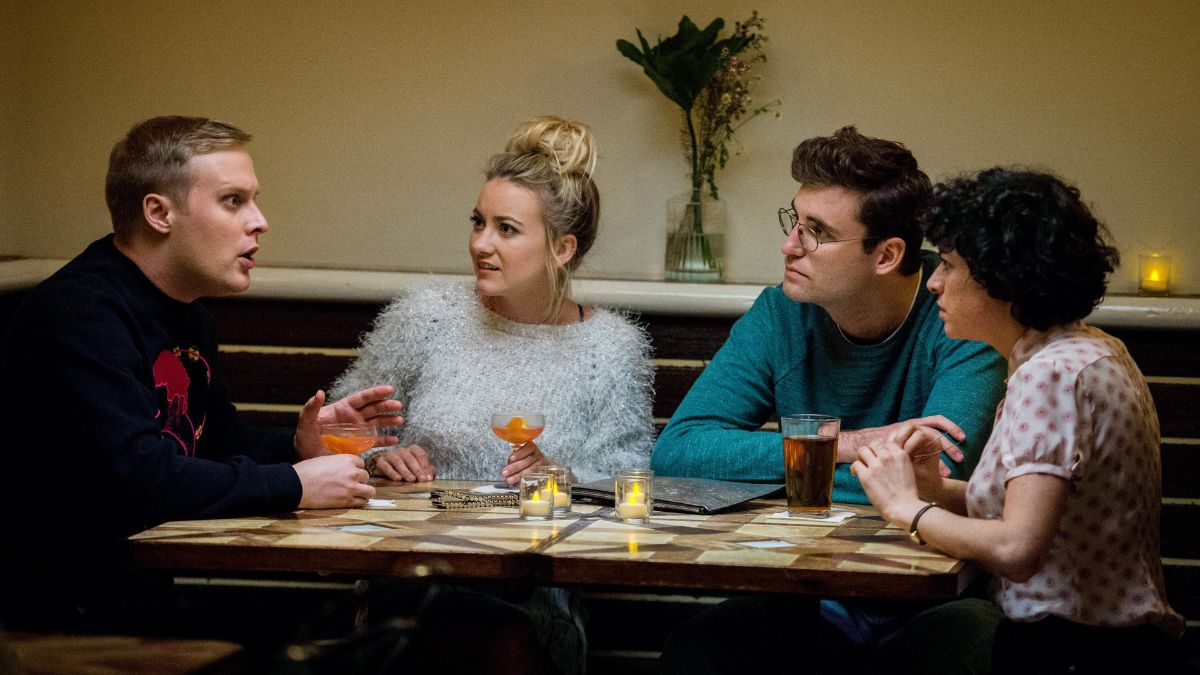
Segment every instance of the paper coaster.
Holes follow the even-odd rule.
[[[824,518],[799,514],[790,513],[786,511],[771,514],[765,517],[774,520],[774,519],[796,521],[802,521],[808,523],[831,524],[838,524],[854,516],[854,512],[846,510],[834,508],[831,511],[829,516]]]

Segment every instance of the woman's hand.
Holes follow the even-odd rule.
[[[949,441],[940,433],[930,428],[911,425],[905,425],[889,433],[887,440],[901,446],[912,461],[916,483],[920,495],[935,494],[941,485],[941,479],[951,476],[950,468],[940,459],[943,453],[947,454],[953,462],[961,462],[963,458],[962,450]]]
[[[555,463],[545,456],[535,442],[529,441],[524,444],[515,448],[508,458],[508,464],[500,471],[508,485],[515,485],[522,474],[532,472],[541,467]]]
[[[908,427],[928,430],[940,438],[943,450],[955,461],[961,461],[961,452],[950,439],[959,442],[965,441],[967,435],[958,425],[941,414],[911,419],[883,426],[856,430],[842,430],[839,436],[838,462],[851,463],[857,459],[857,449],[873,443],[891,439],[893,435]],[[942,436],[944,432],[949,438]]]
[[[376,453],[368,459],[368,469],[372,475],[382,476],[392,481],[417,482],[424,482],[433,480],[436,475],[436,469],[429,461],[427,452],[420,446],[415,444]]]
[[[904,448],[892,441],[872,443],[859,449],[859,459],[851,465],[851,473],[858,477],[871,501],[886,519],[894,523],[905,523],[923,504],[919,497],[912,461]]]

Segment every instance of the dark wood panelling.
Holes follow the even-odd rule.
[[[1163,476],[1162,487],[1163,497],[1189,498],[1200,498],[1200,446],[1164,443],[1162,447],[1162,470]]]
[[[211,310],[216,320],[220,341],[225,344],[279,345],[284,346],[353,348],[358,346],[360,336],[369,329],[381,308],[379,304],[338,303],[224,298],[204,300],[204,304]]]
[[[661,358],[709,360],[727,339],[734,319],[721,318],[681,317],[646,314],[637,317],[642,324],[646,325],[650,334],[655,356]]]
[[[1200,568],[1188,565],[1172,565],[1168,564],[1163,566],[1168,599],[1174,608],[1183,615],[1190,618],[1200,618]]]
[[[1200,505],[1186,504],[1164,504],[1162,509],[1161,524],[1161,553],[1165,557],[1200,559]],[[1194,568],[1199,575],[1200,568]]]
[[[223,343],[326,347],[356,347],[362,334],[371,328],[374,318],[384,305],[374,303],[323,303],[313,302],[226,298],[204,300],[216,318],[221,339]],[[647,327],[657,357],[680,359],[710,359],[727,338],[734,319],[683,317],[648,314],[634,314],[632,318]]]
[[[667,418],[671,416],[703,369],[696,367],[658,366],[655,372],[655,393],[653,405],[653,416]]]
[[[239,406],[239,418],[249,424],[267,427],[292,427],[296,426],[298,412],[270,412],[252,411],[246,410],[244,406]]]
[[[315,392],[316,388],[325,388],[350,365],[352,357],[328,356],[314,353],[302,354],[277,354],[246,352],[225,352],[221,354],[220,367],[234,399],[243,402],[283,404],[300,404]],[[670,417],[703,369],[696,367],[662,366],[656,369],[655,386],[654,417]]]
[[[1160,431],[1163,436],[1170,437],[1195,438],[1200,437],[1200,385],[1192,384],[1176,384],[1150,383],[1149,388],[1160,418]]]
[[[1111,329],[1104,329],[1110,334],[1123,340],[1145,376],[1177,376],[1200,377],[1200,349],[1197,349],[1197,332],[1181,330]]]
[[[317,388],[327,388],[347,367],[351,361],[350,357],[329,356],[318,354],[266,354],[246,352],[221,353],[219,366],[234,401],[283,404],[301,404],[316,392]]]

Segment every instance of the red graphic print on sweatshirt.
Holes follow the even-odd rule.
[[[202,434],[206,415],[205,404],[210,375],[209,365],[195,348],[176,348],[160,352],[153,366],[156,396],[159,408],[156,418],[162,423],[161,433],[165,436],[175,439],[185,456],[194,456],[197,442]]]

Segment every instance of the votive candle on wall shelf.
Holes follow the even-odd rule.
[[[1144,295],[1168,295],[1170,290],[1171,255],[1150,254],[1139,256],[1139,292]]]

